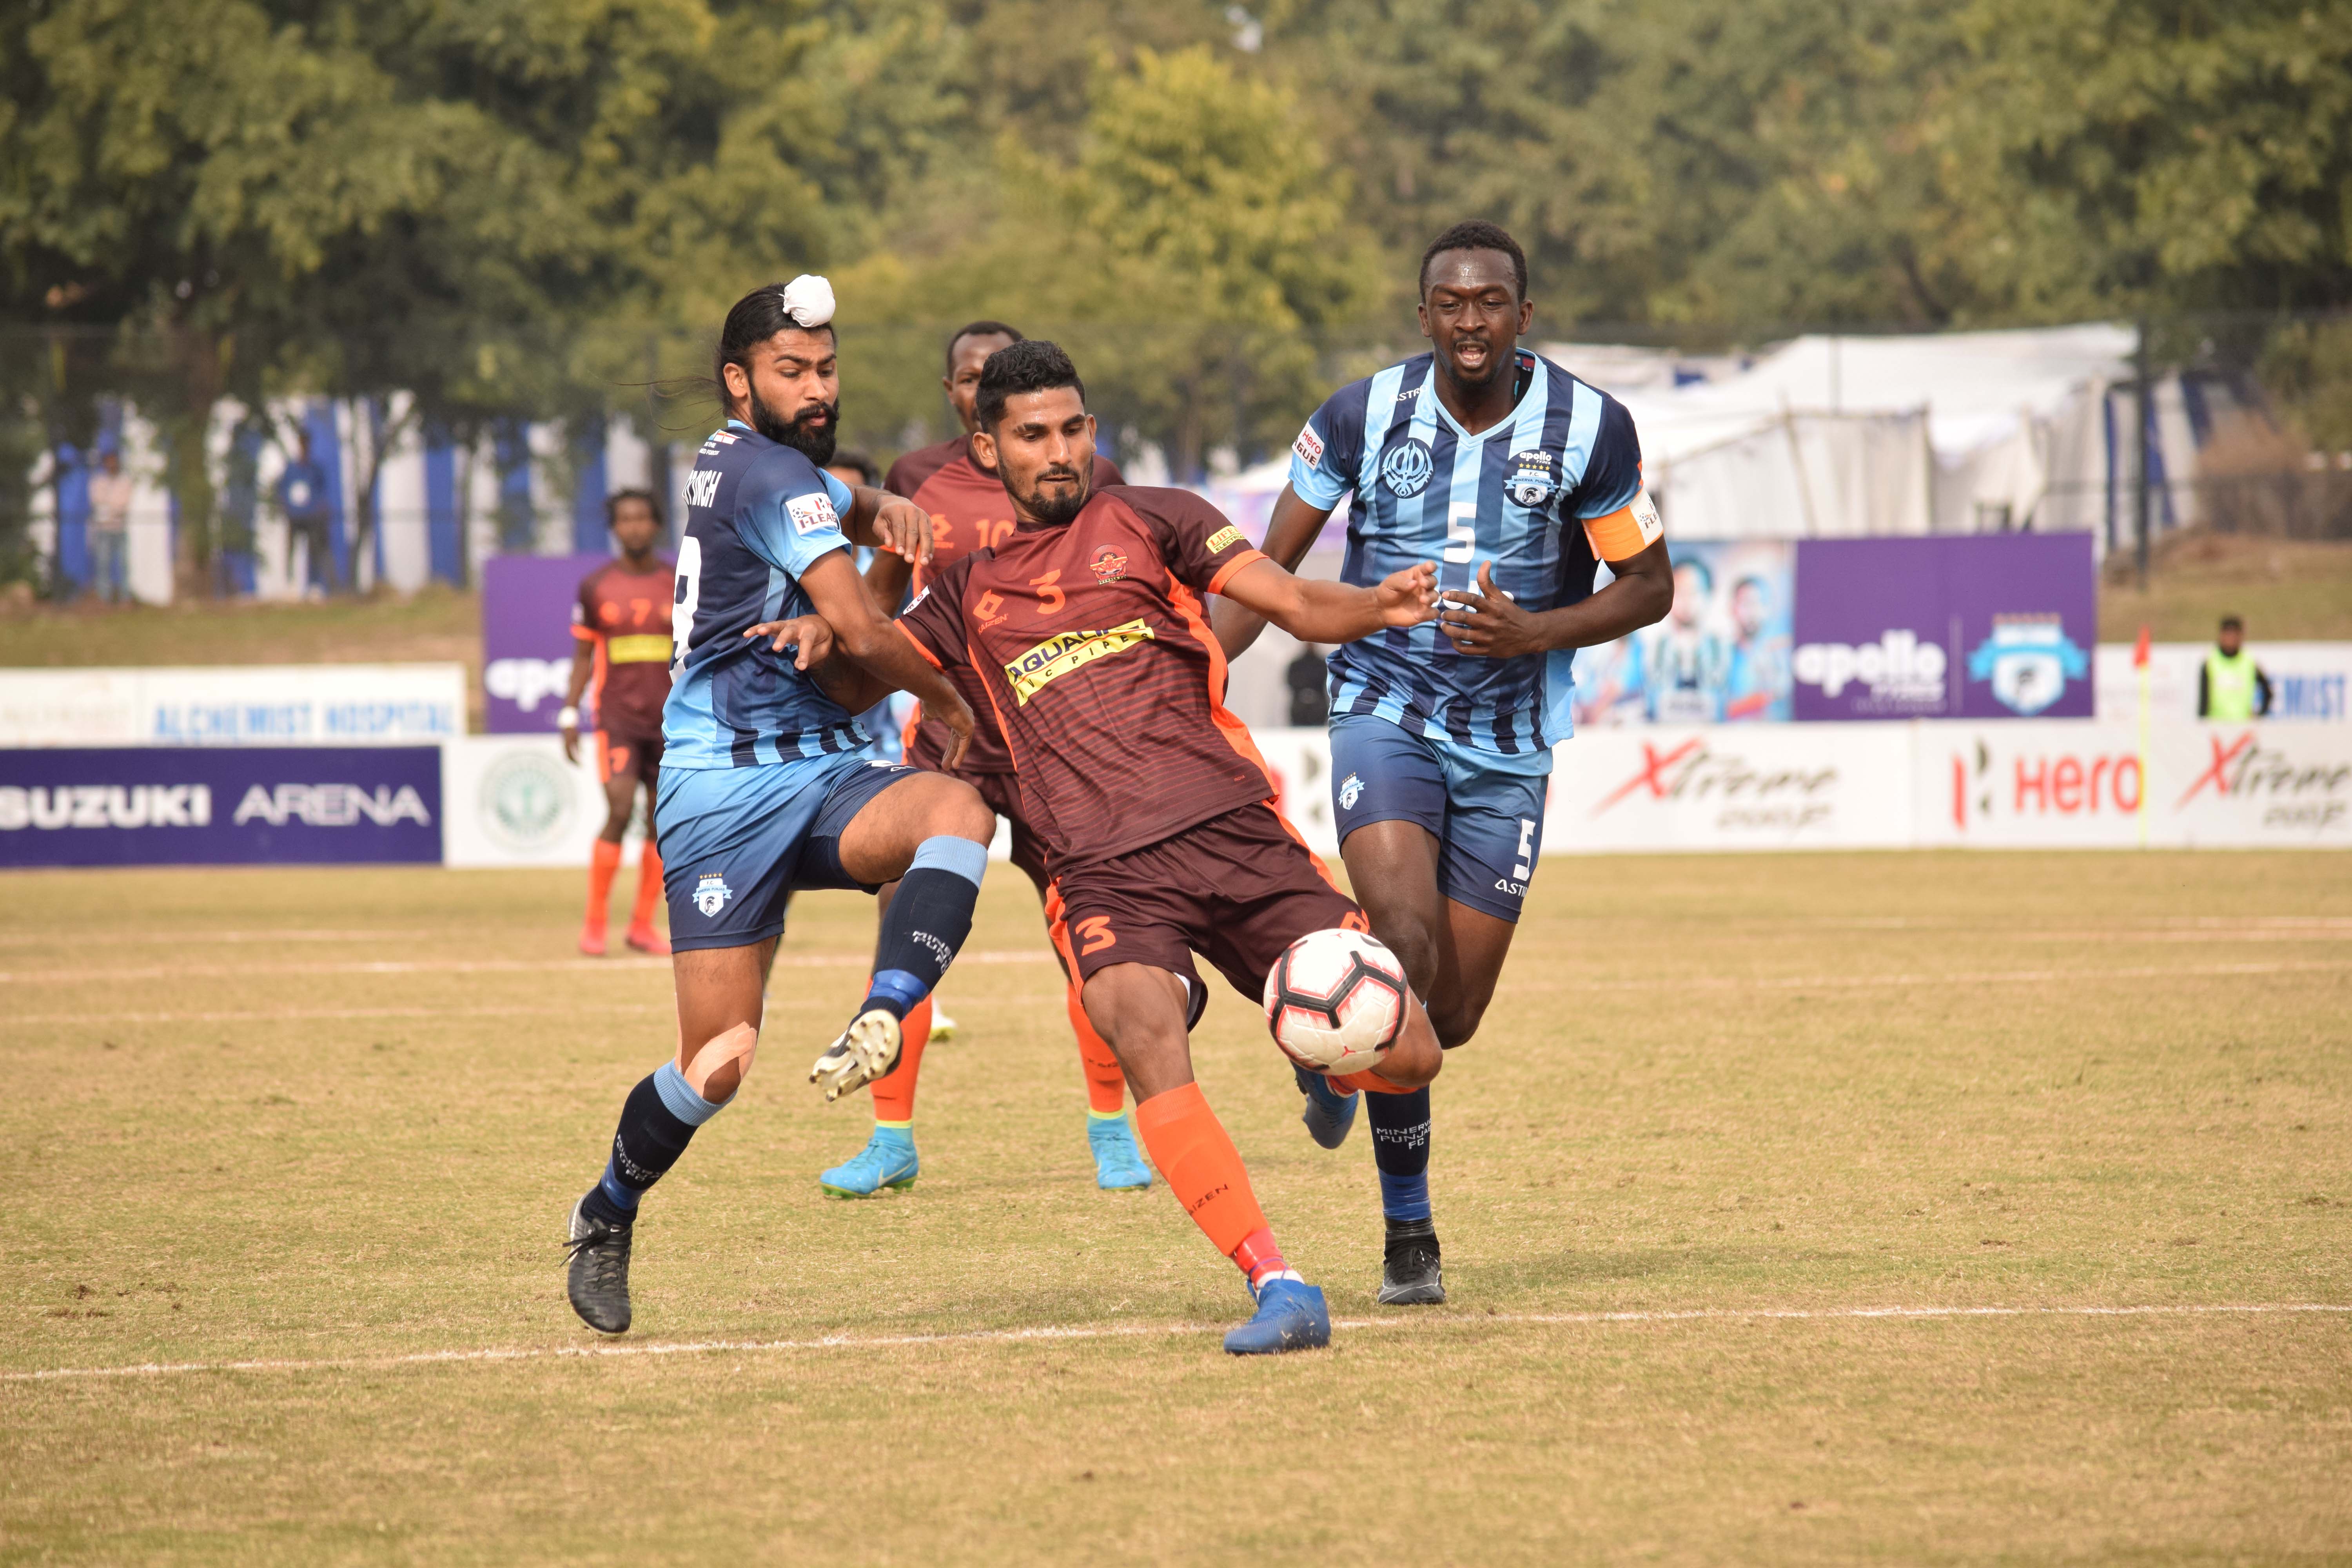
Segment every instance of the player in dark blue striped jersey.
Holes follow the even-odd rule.
[[[833,455],[839,397],[831,290],[823,279],[805,277],[749,294],[729,312],[715,366],[728,419],[702,446],[686,486],[688,507],[676,577],[674,679],[664,712],[665,765],[659,795],[678,1014],[677,1052],[627,1096],[604,1173],[571,1214],[568,1296],[584,1322],[608,1334],[629,1327],[628,1261],[638,1200],[677,1161],[696,1131],[730,1100],[751,1065],[763,1014],[765,984],[794,889],[898,886],[884,918],[866,1000],[810,1074],[831,1099],[888,1073],[901,1051],[900,1019],[929,994],[968,935],[995,816],[973,786],[951,776],[866,758],[865,731],[789,647],[783,623],[814,613],[829,623],[831,648],[889,688],[911,690],[954,734],[951,764],[973,731],[971,710],[875,603],[850,554],[852,543],[928,558],[931,523],[914,504],[869,488],[851,489],[820,469]]]
[[[1671,574],[1658,514],[1642,489],[1639,439],[1622,405],[1517,343],[1533,319],[1523,252],[1493,224],[1462,223],[1442,234],[1422,258],[1420,321],[1433,349],[1333,394],[1302,429],[1264,544],[1267,555],[1295,569],[1342,500],[1351,500],[1342,580],[1368,584],[1415,560],[1441,561],[1442,620],[1343,646],[1330,657],[1333,815],[1353,887],[1377,935],[1398,952],[1447,1048],[1471,1038],[1491,998],[1539,851],[1553,743],[1568,737],[1572,653],[1657,621],[1672,601]],[[1370,1107],[1388,1233],[1381,1302],[1414,1305],[1445,1299],[1427,1186],[1431,1119],[1427,1089],[1373,1097]],[[1326,1147],[1338,1147],[1352,1123],[1357,1100],[1303,1072],[1307,1126]],[[1236,605],[1219,603],[1216,627],[1229,658],[1249,646],[1262,624]],[[1596,592],[1600,563],[1615,577]]]

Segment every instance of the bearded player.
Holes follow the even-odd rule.
[[[866,735],[846,710],[760,634],[764,622],[820,613],[846,660],[882,687],[917,692],[957,736],[947,761],[957,762],[972,721],[961,697],[887,621],[852,563],[851,545],[887,548],[919,561],[929,548],[929,521],[909,503],[869,489],[852,489],[819,471],[833,453],[839,405],[831,290],[824,279],[807,277],[748,294],[729,311],[715,357],[727,424],[704,442],[685,488],[688,509],[675,577],[677,671],[667,706],[659,800],[678,1019],[677,1054],[628,1093],[603,1175],[573,1207],[568,1297],[584,1322],[611,1334],[631,1323],[628,1276],[634,1225],[643,1194],[670,1169],[698,1130],[727,1105],[751,1067],[762,1021],[764,987],[794,889],[897,885],[865,1002],[811,1072],[831,1099],[887,1074],[899,1055],[902,1018],[929,994],[969,933],[994,818],[971,786],[951,777],[865,758]]]
[[[1003,542],[1016,527],[1004,486],[995,473],[974,459],[975,403],[983,366],[990,355],[1024,339],[1016,328],[984,319],[961,328],[948,342],[943,387],[965,433],[904,456],[890,468],[883,488],[914,501],[932,521],[933,555],[919,567],[890,552],[877,555],[866,576],[880,603],[895,607],[907,591],[910,570],[917,593],[971,550]],[[855,1158],[819,1175],[823,1190],[836,1196],[859,1197],[913,1184],[920,1168],[911,1129],[917,1083],[934,1006],[928,1001],[907,1017],[899,1067],[871,1088],[875,1124],[867,1144]],[[1079,1047],[1088,1099],[1087,1131],[1099,1189],[1113,1191],[1147,1188],[1151,1180],[1125,1111],[1124,1083],[1117,1058],[1089,1022],[1079,1002],[1076,976],[1066,975],[1066,1008]],[[1006,744],[988,709],[980,679],[961,665],[944,671],[978,716],[971,747],[954,774],[972,784],[1009,827],[1012,861],[1047,899],[1044,841],[1024,814]],[[950,736],[945,724],[919,711],[905,731],[906,761],[919,767],[941,771]],[[1126,483],[1108,458],[1096,458],[1097,489]]]
[[[1629,414],[1613,399],[1517,344],[1533,320],[1521,247],[1496,225],[1465,222],[1439,236],[1421,262],[1419,321],[1433,350],[1340,389],[1309,420],[1295,444],[1289,480],[1271,516],[1265,550],[1277,563],[1296,567],[1341,500],[1352,500],[1342,581],[1367,584],[1426,554],[1442,559],[1443,616],[1435,625],[1384,631],[1338,649],[1329,659],[1335,821],[1343,858],[1378,936],[1400,955],[1445,1048],[1471,1039],[1492,996],[1539,853],[1553,744],[1569,736],[1572,650],[1624,636],[1664,615],[1674,589],[1660,519],[1642,488],[1639,446]],[[1387,1234],[1381,1301],[1392,1305],[1443,1302],[1442,1258],[1428,1196],[1431,1104],[1427,1091],[1368,1100]],[[1346,1087],[1301,1071],[1307,1128],[1328,1149],[1345,1141],[1359,1100]],[[1250,606],[1233,600],[1218,607],[1218,634],[1228,658],[1251,645],[1263,623]],[[1594,590],[1600,562],[1615,580]]]
[[[1274,1353],[1328,1343],[1329,1318],[1321,1290],[1304,1282],[1281,1254],[1235,1148],[1193,1079],[1187,1036],[1207,1002],[1196,952],[1255,1003],[1274,963],[1297,936],[1364,920],[1270,803],[1275,791],[1244,728],[1222,706],[1226,666],[1205,616],[1210,595],[1228,595],[1305,641],[1335,642],[1421,624],[1433,613],[1433,567],[1409,565],[1373,588],[1302,581],[1267,561],[1220,514],[1189,491],[1127,487],[1092,490],[1095,429],[1075,367],[1055,344],[1030,340],[991,355],[979,385],[973,455],[1001,476],[1016,524],[1003,542],[969,553],[943,571],[898,623],[928,659],[977,676],[1013,755],[1024,815],[1044,839],[1054,932],[1092,1026],[1112,1045],[1135,1096],[1141,1140],[1185,1212],[1244,1274],[1257,1310],[1223,1340],[1232,1353]],[[1437,1040],[1419,1003],[1409,1001],[1403,1031],[1380,1068],[1349,1079],[1355,1088],[1407,1092],[1426,1084],[1443,1064]]]
[[[662,751],[663,710],[670,687],[673,564],[654,553],[663,528],[658,503],[647,490],[627,489],[607,501],[608,525],[621,554],[583,579],[572,612],[575,653],[566,700],[557,718],[567,762],[578,762],[580,703],[593,702],[598,721],[591,744],[609,812],[592,852],[588,902],[579,949],[591,956],[605,953],[610,891],[622,858],[623,841],[642,786],[647,811],[634,907],[625,937],[628,947],[664,957],[671,951],[651,922],[663,881],[653,811]]]

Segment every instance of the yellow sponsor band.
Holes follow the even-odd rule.
[[[1051,680],[1100,658],[1121,652],[1156,636],[1141,617],[1106,631],[1071,631],[1046,639],[1003,668],[1019,706],[1025,706],[1030,698]]]
[[[668,662],[672,656],[673,647],[671,636],[665,634],[639,634],[610,637],[607,643],[607,659],[609,663]]]
[[[1210,535],[1206,542],[1206,552],[1213,555],[1234,544],[1241,542],[1244,536],[1237,525],[1230,523]]]

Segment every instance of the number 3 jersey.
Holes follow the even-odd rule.
[[[1025,818],[1047,847],[1049,871],[1138,849],[1275,793],[1245,728],[1223,705],[1226,668],[1204,605],[1234,574],[1265,558],[1219,511],[1186,490],[1128,487],[1096,491],[1070,523],[1057,528],[1022,524],[1000,545],[966,555],[944,569],[898,623],[941,671],[971,670],[1009,744]]]
[[[907,453],[891,467],[883,488],[920,506],[932,520],[934,553],[930,561],[916,569],[911,586],[917,595],[950,565],[974,550],[1004,543],[1015,528],[1011,502],[996,472],[981,468],[971,457],[969,435]],[[958,770],[961,773],[1010,773],[1013,762],[989,712],[986,698],[976,676],[959,668],[947,674],[974,712],[977,722],[971,744]],[[944,721],[918,715],[906,740],[908,760],[915,765],[938,770],[952,738]],[[1110,458],[1096,456],[1091,480],[1097,490],[1124,486],[1125,479]]]
[[[848,548],[840,516],[851,505],[850,490],[801,454],[732,420],[704,442],[686,486],[686,524],[678,552],[675,591],[673,682],[664,712],[665,768],[706,769],[773,764],[858,749],[869,739],[853,718],[793,666],[793,655],[742,635],[756,624],[812,613],[799,578],[825,553]]]
[[[1631,416],[1621,404],[1538,354],[1517,352],[1521,392],[1510,415],[1477,436],[1467,434],[1440,403],[1432,377],[1433,357],[1426,353],[1336,392],[1308,421],[1294,445],[1289,484],[1303,500],[1323,509],[1352,497],[1342,581],[1367,586],[1421,561],[1438,562],[1440,588],[1476,590],[1478,566],[1491,563],[1493,581],[1525,610],[1540,612],[1580,602],[1592,592],[1597,562],[1630,559],[1663,535],[1657,511],[1642,490],[1640,448]],[[1458,654],[1434,623],[1391,631],[1339,647],[1330,658],[1331,715],[1376,714],[1425,737],[1508,754],[1542,750],[1570,734],[1571,650],[1499,660]]]

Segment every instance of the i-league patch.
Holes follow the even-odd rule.
[[[1294,445],[1294,452],[1311,468],[1318,468],[1324,448],[1322,441],[1310,424],[1303,426]]]
[[[693,900],[698,910],[707,918],[716,918],[732,892],[724,880],[723,873],[703,873],[698,879]]]
[[[1426,488],[1433,475],[1434,464],[1431,448],[1415,437],[1391,448],[1381,464],[1382,479],[1393,493],[1403,500],[1417,496]]]
[[[839,526],[837,516],[828,495],[818,493],[789,498],[786,502],[786,509],[797,534],[803,535],[823,531],[836,531]]]
[[[1539,449],[1531,449],[1513,454],[1509,459],[1509,470],[1506,487],[1511,500],[1522,508],[1534,509],[1545,505],[1557,491],[1554,460],[1550,452]]]

